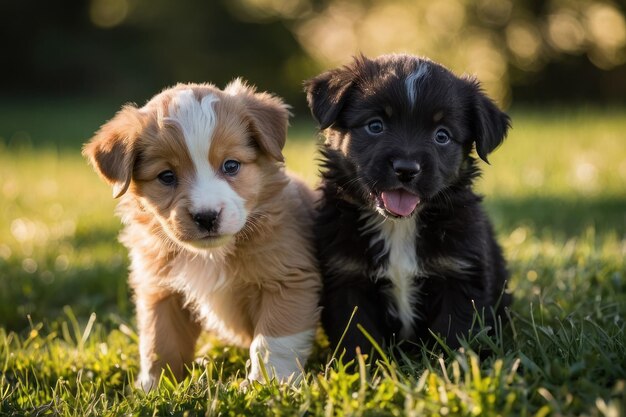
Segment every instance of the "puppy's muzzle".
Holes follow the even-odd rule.
[[[211,211],[207,211],[198,213],[192,215],[193,220],[198,227],[208,232],[213,233],[217,231],[219,226],[219,222],[220,216],[221,211],[209,210]]]
[[[420,174],[422,169],[420,164],[414,160],[400,159],[393,159],[392,162],[392,167],[395,174],[399,181],[404,183],[409,182],[416,178]]]

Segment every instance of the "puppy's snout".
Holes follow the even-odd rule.
[[[392,167],[398,179],[402,182],[407,182],[412,180],[419,175],[422,169],[420,164],[414,160],[398,159],[394,159],[392,162]]]
[[[204,229],[209,232],[213,232],[217,231],[219,220],[220,211],[212,210],[208,211],[192,214],[193,221],[200,227]]]

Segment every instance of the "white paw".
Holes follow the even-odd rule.
[[[309,330],[293,335],[281,337],[269,337],[262,335],[256,335],[250,347],[250,354],[251,368],[248,377],[249,381],[270,382],[265,379],[276,379],[282,383],[295,383],[302,372],[302,369],[311,352],[315,330]]]
[[[140,389],[147,393],[154,389],[158,386],[158,382],[159,378],[153,376],[147,372],[142,371],[135,382],[135,386]]]

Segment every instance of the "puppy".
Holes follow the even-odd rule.
[[[134,292],[139,332],[140,370],[137,384],[148,391],[156,385],[163,370],[169,369],[175,378],[181,379],[194,356],[194,348],[201,329],[212,330],[227,343],[250,348],[249,380],[263,380],[262,364],[271,376],[284,380],[300,370],[310,353],[318,318],[321,281],[314,256],[312,224],[314,194],[301,182],[288,176],[284,171],[282,149],[285,143],[289,109],[278,97],[259,92],[237,79],[222,91],[210,84],[180,84],[157,95],[140,109],[128,104],[99,130],[83,151],[100,176],[113,187],[113,196],[120,199],[117,211],[125,226],[119,240],[129,249],[131,261],[130,284]]]
[[[404,341],[401,348],[407,350],[435,342],[434,334],[444,338],[450,347],[459,347],[459,339],[470,334],[475,312],[483,315],[487,326],[494,325],[493,310],[497,316],[510,301],[504,291],[507,274],[503,257],[479,198],[470,187],[479,173],[471,153],[474,144],[479,157],[483,159],[503,141],[509,126],[509,117],[498,109],[483,93],[475,79],[458,77],[440,65],[428,60],[406,55],[387,55],[371,60],[360,56],[347,66],[326,72],[304,83],[308,104],[325,137],[322,149],[322,200],[316,222],[317,251],[323,278],[322,324],[334,348],[342,341],[346,360],[353,358],[357,348],[368,354],[372,347],[359,325],[379,344],[387,347]]]

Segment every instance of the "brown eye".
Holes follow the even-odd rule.
[[[168,186],[172,186],[176,185],[177,181],[176,175],[170,170],[166,170],[158,174],[158,180],[164,185]]]

